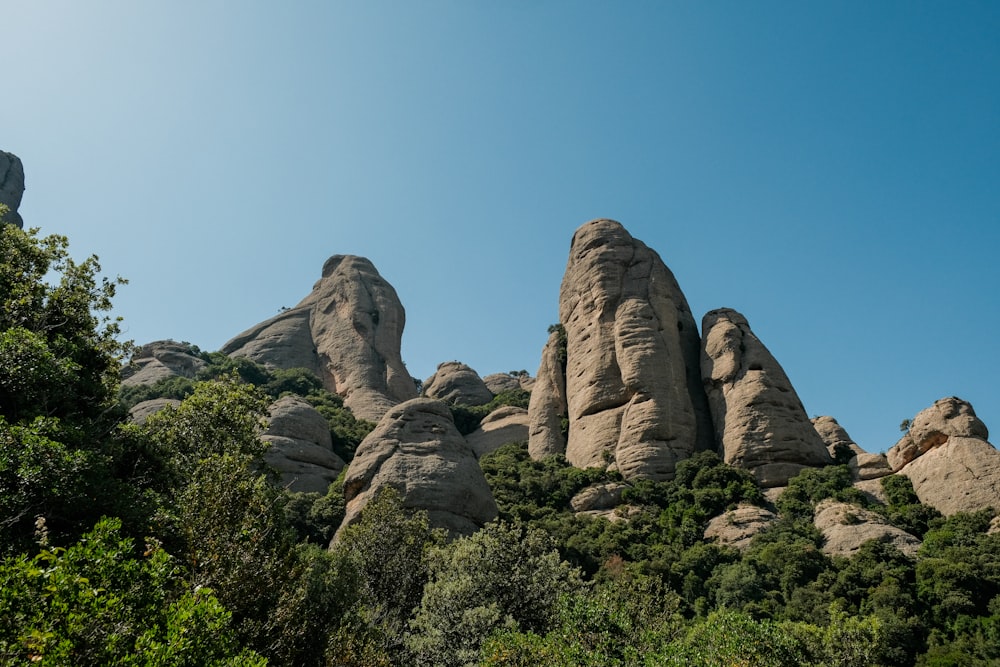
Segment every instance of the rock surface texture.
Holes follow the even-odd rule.
[[[476,406],[488,404],[493,398],[493,394],[473,368],[457,361],[451,361],[439,364],[434,374],[423,382],[423,395],[430,398],[438,399],[450,404],[460,404]]]
[[[284,396],[269,407],[269,424],[261,438],[271,444],[264,457],[266,463],[279,473],[282,485],[292,491],[326,493],[330,483],[336,479],[346,463],[332,451],[332,438],[327,420],[306,401],[298,396]]]
[[[392,406],[416,396],[416,386],[403,365],[400,353],[401,337],[405,322],[405,312],[393,287],[382,278],[368,259],[348,255],[334,255],[324,265],[321,279],[315,284],[311,293],[296,306],[238,335],[223,346],[222,351],[234,357],[244,356],[272,368],[307,368],[318,375],[327,389],[342,396],[346,405],[361,419],[376,421]]]
[[[782,486],[805,467],[827,465],[833,462],[825,444],[809,419],[785,372],[764,345],[752,332],[746,319],[735,310],[722,309],[709,312],[703,319],[703,335],[702,372],[714,424],[726,463],[749,470],[763,487]]]
[[[1000,453],[987,441],[988,431],[984,423],[979,420],[970,404],[956,397],[949,397],[937,401],[930,407],[918,413],[912,422],[909,431],[887,454],[889,462],[897,473],[909,477],[920,501],[932,506],[945,515],[991,507],[1000,509]]]
[[[14,224],[19,228],[23,228],[23,221],[18,211],[25,187],[25,181],[23,167],[20,159],[15,155],[11,153],[0,151],[0,204],[7,206],[9,210],[6,216],[0,219],[0,223],[7,223]]]
[[[528,438],[528,412],[523,408],[511,406],[502,406],[492,412],[483,419],[479,428],[466,436],[466,441],[478,459],[506,444],[514,442],[526,442]]]
[[[534,457],[561,449],[560,407],[564,395],[569,429],[564,454],[575,467],[616,467],[626,479],[646,478],[660,480],[673,478],[675,464],[698,450],[712,447],[711,428],[698,368],[699,337],[695,320],[673,275],[655,252],[631,236],[620,224],[610,220],[595,220],[581,226],[574,235],[560,293],[560,320],[566,335],[564,385],[559,377],[561,362],[550,337],[532,394],[530,451]]]
[[[122,386],[152,385],[160,380],[176,377],[194,378],[199,370],[206,366],[206,362],[195,354],[190,345],[168,340],[149,343],[140,347],[133,356],[130,364],[122,369]]]
[[[822,550],[826,555],[848,557],[856,553],[865,542],[873,539],[896,546],[905,555],[914,559],[921,543],[918,538],[888,523],[886,519],[880,515],[857,506],[827,499],[817,505],[814,516],[814,525],[823,534],[824,542]]]
[[[483,382],[494,395],[507,391],[522,389],[530,392],[534,384],[534,378],[526,374],[517,376],[506,373],[497,373],[488,375],[483,378]]]
[[[568,423],[567,410],[565,368],[565,339],[559,331],[553,331],[543,349],[541,361],[529,402],[529,452],[532,458],[539,459],[558,454],[566,454],[566,439],[564,435],[564,424]]]
[[[344,488],[346,515],[339,531],[359,520],[364,506],[383,488],[390,486],[399,491],[405,507],[427,511],[431,526],[447,529],[451,535],[469,535],[497,516],[497,508],[488,485],[473,452],[456,428],[448,407],[440,401],[418,397],[391,408],[359,446],[345,478]]]
[[[139,402],[129,410],[129,419],[134,422],[140,424],[144,423],[149,416],[167,407],[177,407],[182,402],[176,399],[160,398]]]
[[[754,536],[766,528],[777,519],[777,515],[769,510],[761,507],[750,505],[741,505],[710,520],[704,534],[705,539],[714,541],[720,544],[734,547],[741,550],[747,548]]]
[[[832,416],[821,416],[811,419],[813,426],[826,446],[831,458],[836,459],[839,453],[845,458],[866,452],[851,439],[845,429]]]

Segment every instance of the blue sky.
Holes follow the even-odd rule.
[[[20,210],[28,225],[68,236],[75,255],[99,254],[106,272],[130,279],[116,302],[129,339],[185,339],[208,350],[306,296],[328,255],[367,255],[396,289],[408,313],[402,354],[413,376],[427,377],[441,361],[460,359],[482,373],[537,368],[547,326],[558,318],[558,292],[572,232],[592,217],[613,217],[664,257],[698,316],[723,305],[742,312],[788,373],[810,415],[831,414],[869,451],[883,451],[899,438],[898,424],[943,395],[970,400],[986,423],[1000,430],[1000,277],[994,256],[1000,243],[1000,2],[611,2],[526,0],[393,2],[2,1],[5,103],[0,106],[0,147],[23,158],[28,188]]]

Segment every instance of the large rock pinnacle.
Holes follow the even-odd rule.
[[[813,426],[783,369],[760,340],[753,334],[745,317],[732,309],[718,309],[705,314],[702,325],[703,335],[702,372],[714,424],[726,463],[749,470],[764,487],[782,486],[805,467],[827,465],[833,462],[824,442]]]
[[[23,221],[18,211],[25,187],[25,180],[23,166],[20,159],[15,154],[0,151],[0,203],[8,207],[9,211],[5,217],[0,219],[0,223],[11,223],[23,229]]]
[[[317,374],[329,390],[342,396],[346,405],[360,418],[377,422],[392,406],[416,396],[416,388],[402,361],[400,351],[405,312],[393,287],[383,279],[368,259],[349,255],[334,255],[324,265],[321,279],[315,284],[311,293],[296,306],[238,335],[223,346],[222,351],[232,356],[243,356],[273,368],[305,367]]]
[[[711,448],[711,427],[699,372],[699,340],[697,326],[676,280],[659,256],[613,220],[595,220],[582,225],[574,235],[560,294],[560,321],[565,330],[564,392],[560,392],[560,368],[555,368],[554,338],[549,341],[532,398],[530,450],[537,456],[561,447],[561,434],[555,430],[561,416],[551,413],[560,408],[564,394],[569,431],[564,454],[577,467],[616,467],[626,479],[645,478],[661,480],[673,477],[675,463],[699,449]],[[538,395],[549,385],[551,396]]]

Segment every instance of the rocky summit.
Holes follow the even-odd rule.
[[[16,155],[0,150],[0,203],[8,208],[7,215],[0,219],[0,223],[10,223],[15,225],[19,228],[23,228],[23,221],[18,211],[25,188],[25,180],[22,162]]]
[[[344,402],[358,417],[377,422],[391,406],[417,396],[416,385],[403,364],[400,352],[401,338],[405,322],[405,311],[393,287],[383,279],[369,259],[350,255],[335,255],[324,263],[321,277],[312,290],[298,305],[237,335],[223,346],[222,351],[231,356],[248,358],[271,368],[306,368],[320,377],[325,387],[344,398]]]

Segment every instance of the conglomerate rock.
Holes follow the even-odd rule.
[[[476,406],[488,404],[493,398],[493,394],[474,369],[456,360],[439,364],[434,374],[423,382],[422,394],[427,397],[437,399],[452,404],[460,404]]]
[[[769,527],[779,517],[773,512],[764,508],[751,505],[741,504],[735,508],[711,519],[704,533],[704,538],[715,542],[742,550],[748,547],[754,536]]]
[[[393,287],[381,277],[368,259],[349,255],[335,255],[325,262],[321,278],[314,286],[312,292],[296,306],[238,335],[223,346],[222,351],[234,357],[244,356],[272,368],[307,368],[318,375],[327,389],[342,396],[346,406],[362,419],[377,421],[392,406],[416,396],[416,385],[406,370],[400,355],[401,337],[405,322],[405,312]]]
[[[900,440],[887,452],[887,458],[893,470],[897,471],[908,463],[929,450],[946,442],[950,436],[965,437],[988,440],[988,430],[985,424],[977,417],[971,404],[956,397],[946,397],[938,400],[931,406],[918,413],[910,423],[908,430]]]
[[[866,541],[875,540],[892,544],[908,557],[914,558],[921,543],[917,537],[892,525],[881,515],[858,506],[827,499],[820,502],[815,509],[814,524],[823,535],[824,541],[822,549],[824,553],[833,556],[849,557],[858,551]]]
[[[471,449],[456,428],[449,408],[442,402],[426,398],[416,398],[391,408],[374,429],[360,444],[346,474],[344,488],[346,515],[339,531],[358,521],[365,505],[385,487],[393,487],[399,492],[405,507],[427,511],[431,526],[445,528],[452,535],[469,535],[497,516],[497,508],[486,480]]]
[[[618,469],[625,479],[646,478],[660,480],[673,478],[675,464],[698,450],[712,447],[710,422],[698,370],[699,334],[686,300],[675,279],[660,257],[616,222],[602,219],[586,223],[575,232],[560,292],[560,322],[565,331],[565,366],[556,354],[558,332],[549,340],[532,394],[530,451],[534,457],[558,452],[562,445],[561,429],[555,429],[565,415],[569,425],[564,455],[576,467],[600,466]],[[557,413],[565,396],[566,413]],[[559,376],[564,367],[562,388]]]
[[[512,406],[502,406],[484,417],[479,427],[474,431],[466,436],[466,440],[478,459],[506,444],[514,442],[526,442],[528,438],[528,412],[523,408]]]
[[[785,372],[761,341],[753,334],[745,317],[732,309],[718,309],[705,314],[702,325],[703,337],[702,372],[713,420],[726,463],[749,470],[763,487],[782,486],[805,467],[827,465],[833,462],[825,444],[809,419]]]
[[[198,371],[208,364],[196,354],[190,345],[169,340],[164,340],[145,344],[137,349],[128,365],[122,369],[122,386],[152,385],[161,380],[176,377],[195,378]]]
[[[335,480],[345,465],[343,460],[332,451],[332,439],[328,422],[316,409],[301,397],[290,395],[279,399],[269,407],[269,424],[261,438],[272,445],[265,453],[264,461],[279,473],[282,485],[292,491],[326,493],[330,483]]]
[[[0,151],[0,203],[8,207],[7,215],[0,219],[0,224],[5,223],[13,224],[19,228],[23,228],[23,221],[18,211],[25,187],[25,181],[23,167],[20,159],[15,155],[11,153]]]

